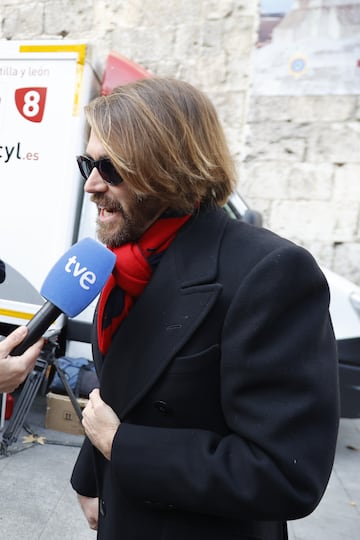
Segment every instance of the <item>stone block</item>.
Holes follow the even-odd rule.
[[[343,202],[345,206],[348,201],[358,200],[360,204],[360,163],[348,163],[341,166],[336,167],[334,189],[334,199],[340,202]]]
[[[236,57],[251,54],[257,37],[255,30],[255,22],[254,17],[236,16],[226,17],[224,21],[224,33],[223,40],[225,49],[230,53],[235,53]]]
[[[334,211],[329,203],[321,201],[305,201],[274,201],[271,206],[271,213],[269,217],[269,227],[276,232],[295,241],[307,245],[316,239],[321,238],[324,244],[332,242],[334,237]]]
[[[170,2],[163,0],[154,0],[151,4],[138,0],[128,0],[125,2],[111,2],[110,11],[117,7],[119,11],[119,15],[121,19],[127,21],[129,25],[135,27],[140,24],[143,27],[152,28],[155,32],[163,34],[163,25],[169,25],[170,23],[174,26],[191,23],[197,20],[204,19],[202,2]]]
[[[316,164],[306,163],[293,163],[278,161],[262,161],[256,160],[244,164],[242,168],[242,181],[246,183],[247,188],[247,192],[250,197],[266,197],[272,200],[322,200],[327,201],[331,199],[333,188],[333,176],[334,170],[332,165],[327,163]]]
[[[191,23],[178,25],[175,29],[174,40],[174,55],[179,61],[185,65],[187,62],[192,60],[198,56],[202,45],[203,33],[203,26],[200,21],[192,21]]]
[[[333,201],[333,206],[334,210],[332,214],[333,226],[332,242],[352,242],[356,237],[359,238],[357,228],[358,230],[358,224],[360,204],[358,200],[346,200],[346,203],[338,199]]]
[[[243,127],[245,122],[246,112],[246,96],[245,92],[231,91],[230,90],[225,92],[206,92],[217,110],[222,121],[233,128],[234,132],[242,138],[243,138]]]
[[[234,4],[233,0],[223,0],[220,2],[217,0],[209,0],[206,2],[206,6],[204,6],[206,13],[206,18],[210,20],[217,20],[232,16],[234,15]]]
[[[359,105],[357,96],[333,96],[329,95],[319,96],[253,96],[250,97],[249,116],[249,122],[273,122],[317,123],[321,123],[355,121]]]
[[[332,267],[333,271],[345,277],[360,286],[360,267],[359,263],[360,257],[360,243],[356,242],[349,242],[335,245],[334,247],[334,251]]]
[[[309,240],[302,244],[314,257],[319,265],[328,268],[332,268],[333,258],[333,246],[329,243],[325,244],[319,239],[313,239]]]
[[[253,124],[249,127],[246,143],[249,149],[249,159],[253,159],[274,161],[278,160],[283,161],[299,162],[304,161],[307,147],[307,143],[310,131],[308,127],[293,124],[279,123]]]
[[[34,9],[33,5],[22,4],[20,7],[10,7],[8,6],[3,9],[1,14],[2,20],[2,34],[5,39],[32,39],[41,34],[43,29],[43,5],[39,6],[38,9]]]
[[[137,58],[149,59],[154,62],[160,62],[164,57],[164,51],[166,51],[166,56],[172,57],[174,49],[174,29],[168,26],[164,26],[161,33],[147,27],[126,28],[118,27],[112,31],[112,48],[117,51],[133,60]]]
[[[203,88],[213,88],[218,89],[226,82],[226,56],[223,50],[210,49],[208,50],[203,49],[201,55],[199,56],[196,68],[197,84]]]
[[[339,123],[321,124],[313,126],[309,140],[308,155],[308,160],[312,162],[317,162],[344,163],[359,162],[359,148],[360,124],[356,122],[349,122],[345,123]]]
[[[67,36],[71,34],[75,37],[79,38],[79,29],[83,32],[90,31],[93,27],[95,15],[93,3],[91,0],[83,0],[85,1],[75,3],[70,0],[53,1],[51,2],[44,2],[44,29],[45,33],[53,36],[60,35],[65,31]]]

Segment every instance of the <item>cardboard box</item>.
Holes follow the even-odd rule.
[[[49,392],[47,395],[47,405],[45,421],[45,428],[71,434],[80,435],[84,435],[84,430],[81,424],[69,397],[64,395]],[[82,410],[86,405],[89,399],[82,398],[78,398],[77,400]]]

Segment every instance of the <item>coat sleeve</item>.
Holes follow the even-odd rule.
[[[86,436],[75,464],[71,478],[71,484],[73,488],[78,494],[89,497],[97,497],[98,493],[94,463],[94,448]]]
[[[323,495],[331,472],[335,452],[339,415],[338,378],[336,343],[329,314],[329,292],[327,282],[310,253],[297,246],[286,244],[259,261],[237,287],[227,313],[222,331],[220,377],[222,409],[230,433],[225,436],[201,429],[173,429],[121,424],[114,440],[111,461],[112,472],[125,494],[141,503],[152,502],[155,508],[169,508],[244,519],[269,520],[297,519],[311,513]]]

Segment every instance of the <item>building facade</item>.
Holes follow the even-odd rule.
[[[85,40],[89,45],[89,60],[100,81],[109,51],[115,51],[138,63],[155,74],[181,78],[203,89],[216,105],[238,166],[240,191],[252,207],[262,212],[265,226],[307,247],[323,265],[360,284],[360,155],[359,151],[360,113],[360,0],[295,0],[285,13],[264,12],[261,2],[244,0],[182,0],[171,2],[164,0],[52,0],[40,1],[0,0],[1,25],[0,40]],[[262,22],[266,40],[259,42],[259,32]]]

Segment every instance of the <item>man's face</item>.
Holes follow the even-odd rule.
[[[143,233],[163,212],[165,208],[158,200],[150,197],[140,197],[134,193],[125,181],[117,186],[110,185],[104,181],[96,168],[94,168],[85,183],[84,190],[91,195],[91,201],[95,203],[98,209],[97,228],[97,234],[100,241],[109,247],[114,248],[128,242],[133,242],[139,239]],[[92,130],[88,143],[86,153],[92,160],[98,160],[107,156],[103,146]]]

